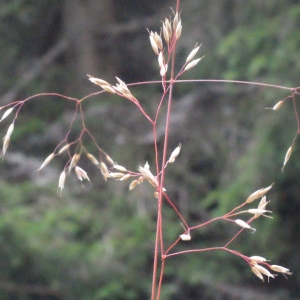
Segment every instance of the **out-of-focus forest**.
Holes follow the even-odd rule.
[[[75,176],[69,176],[61,196],[57,194],[58,179],[68,157],[58,157],[37,174],[37,169],[67,133],[76,106],[71,102],[54,96],[37,98],[26,103],[19,114],[7,153],[0,166],[0,300],[101,300],[106,299],[133,300],[150,298],[156,214],[156,205],[152,189],[145,185],[128,192],[128,182],[104,181],[98,169],[83,159],[80,164],[88,173],[92,183],[81,184]],[[173,165],[167,169],[166,189],[189,224],[197,224],[224,213],[243,202],[251,192],[276,182],[268,196],[274,219],[259,218],[255,223],[256,234],[243,233],[231,246],[247,255],[260,255],[292,270],[293,274],[287,281],[282,275],[267,283],[261,282],[241,259],[228,253],[216,252],[180,256],[167,261],[161,299],[260,299],[300,299],[300,160],[299,141],[295,143],[292,156],[283,173],[281,169],[286,151],[292,143],[297,127],[292,102],[287,102],[277,111],[265,110],[289,95],[288,91],[251,85],[210,83],[177,84],[175,91],[170,134],[170,151],[182,142],[182,152]],[[113,83],[116,75],[127,83],[160,79],[156,56],[150,46],[147,28],[157,31],[165,17],[172,15],[171,6],[175,8],[175,1],[117,0],[42,0],[2,0],[0,6],[0,106],[42,92],[62,93],[76,98],[100,90],[87,79],[87,73]],[[179,69],[196,42],[201,43],[200,54],[206,56],[196,67],[184,75],[181,79],[233,79],[262,82],[289,87],[299,87],[300,3],[295,0],[242,1],[238,0],[181,0],[183,31],[176,50]],[[105,93],[87,100],[83,107],[88,127],[101,147],[116,161],[132,170],[147,161],[153,166],[152,129],[135,106],[123,99]],[[223,222],[218,223],[193,233],[189,247],[223,246],[237,229]],[[149,113],[154,113],[160,98],[161,88],[160,84],[132,87],[132,91]],[[180,222],[172,210],[166,206],[164,220],[166,243],[173,241],[183,231]],[[1,133],[4,137],[11,118],[0,123]],[[164,121],[158,128],[159,146],[163,141]],[[75,121],[71,137],[75,138],[80,130],[80,123]],[[97,152],[90,140],[85,145],[92,154]]]

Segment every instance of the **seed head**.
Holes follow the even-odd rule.
[[[53,154],[52,152],[44,161],[37,171],[39,171],[43,168],[50,163],[50,162],[55,156],[54,152]]]
[[[258,270],[261,274],[267,276],[269,280],[270,276],[272,278],[274,278],[274,275],[270,273],[267,269],[257,264],[254,264],[253,267],[254,268]]]
[[[175,33],[176,40],[178,40],[180,38],[182,30],[181,20],[179,20],[179,21],[176,28]]]
[[[69,166],[68,172],[70,172],[72,168],[74,168],[76,166],[80,159],[81,155],[77,153],[75,153],[72,158],[70,163]]]
[[[251,266],[251,269],[254,274],[264,282],[264,279],[262,275],[255,267]]]
[[[126,172],[127,171],[125,167],[115,164],[113,167],[115,169],[122,172]]]
[[[134,182],[133,180],[129,186],[129,191],[133,190],[138,184],[138,180],[134,180]]]
[[[269,265],[270,269],[276,272],[281,273],[284,275],[292,275],[292,274],[289,270],[289,269],[283,267],[278,265],[270,265],[270,267]]]
[[[99,162],[95,157],[95,156],[90,153],[87,153],[86,155],[87,157],[94,165],[99,166]]]
[[[199,46],[195,46],[195,47],[188,56],[186,60],[186,63],[189,63],[194,57],[198,51],[201,45]]]
[[[59,155],[68,150],[70,146],[71,145],[67,144],[61,148],[58,152],[58,156]]]
[[[130,179],[129,178],[132,176],[130,174],[126,174],[118,180],[123,181]]]
[[[88,76],[90,81],[93,83],[102,87],[103,86],[110,86],[110,84],[104,80],[97,78],[94,77],[88,74],[87,76]]]
[[[110,179],[111,178],[121,178],[125,175],[123,173],[111,172],[109,174]]]
[[[183,234],[179,236],[181,239],[181,240],[186,241],[190,241],[191,239],[191,237],[189,233],[187,234]]]
[[[4,119],[10,115],[14,108],[15,107],[10,107],[12,108],[7,109],[4,113],[0,121],[0,122],[4,120]]]
[[[264,258],[260,256],[252,256],[250,257],[249,257],[251,262],[254,263],[258,263],[264,262],[268,261]]]
[[[188,63],[184,69],[184,71],[186,71],[192,68],[198,64],[198,63],[204,56],[198,59],[193,60],[189,63]]]
[[[273,110],[275,111],[276,110],[280,108],[284,103],[284,101],[282,100],[278,102],[277,102],[272,109]]]
[[[260,189],[256,191],[249,196],[245,202],[249,204],[250,203],[257,199],[262,197],[272,188],[273,184],[272,183],[269,187]]]
[[[149,37],[151,45],[151,46],[153,50],[156,55],[159,55],[159,50],[156,42],[154,37],[154,33],[152,31],[149,33]]]
[[[60,175],[59,179],[58,188],[60,191],[60,195],[64,187],[66,178],[66,174],[65,169]]]
[[[179,155],[181,148],[182,144],[181,146],[181,142],[177,148],[175,148],[175,149],[172,153],[168,161],[168,163],[173,163],[178,155]]]
[[[110,177],[110,174],[108,169],[105,163],[103,162],[101,162],[100,165],[100,169],[101,173],[103,176],[105,181],[107,181],[107,178]]]
[[[106,154],[106,159],[109,164],[113,166],[114,164],[115,166],[115,163],[108,154],[107,156]]]
[[[156,179],[153,175],[149,169],[150,168],[146,168],[141,166],[140,166],[139,165],[138,170],[143,176],[152,186],[157,187],[158,185],[158,183]]]
[[[243,228],[252,230],[254,233],[256,230],[256,229],[251,227],[249,224],[242,220],[238,219],[234,221],[236,222],[235,223],[239,226]]]
[[[293,148],[293,144],[292,146],[290,146],[286,153],[282,169],[281,170],[283,173],[284,169],[284,168],[286,164],[289,160],[291,156]]]
[[[85,179],[89,181],[90,181],[90,180],[86,172],[87,171],[85,171],[81,168],[77,166],[75,166],[75,172],[77,176],[80,181],[84,181],[82,180]]]

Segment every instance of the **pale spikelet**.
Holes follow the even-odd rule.
[[[3,146],[1,156],[3,157],[5,154],[8,148],[10,141],[10,137],[5,137],[3,140]]]
[[[3,139],[3,143],[2,156],[4,156],[8,148],[10,141],[11,134],[13,133],[14,127],[14,123],[12,123],[8,128],[7,132],[4,138]]]
[[[163,65],[162,65],[160,69],[160,73],[161,77],[164,77],[167,72],[168,66],[167,64]]]
[[[265,213],[271,213],[273,212],[268,210],[262,209],[258,209],[258,208],[256,209],[248,209],[247,212],[251,214],[252,214],[256,215],[253,217],[257,218],[262,215],[263,216],[270,218],[273,218],[270,216],[265,215]]]
[[[153,175],[149,169],[141,166],[140,167],[139,165],[138,170],[143,176],[152,186],[157,187],[158,185],[158,183],[156,179]]]
[[[123,181],[130,179],[129,178],[132,176],[130,174],[126,174],[118,180]]]
[[[176,148],[175,149],[171,154],[170,159],[169,157],[168,163],[173,163],[178,155],[179,155],[182,145],[180,143],[179,146]]]
[[[165,24],[164,22],[163,24],[163,28],[162,26],[163,31],[163,35],[165,40],[167,44],[168,46],[169,44],[170,37],[169,32],[166,25]],[[167,18],[166,20],[168,20]]]
[[[59,155],[63,153],[69,149],[70,145],[68,144],[67,144],[61,148],[58,152],[58,156]]]
[[[111,178],[120,178],[124,176],[124,174],[123,173],[111,172],[109,174],[110,179]]]
[[[171,38],[173,34],[172,27],[170,22],[168,18],[165,18],[165,20],[164,24],[166,28],[169,38]]]
[[[115,163],[109,155],[106,155],[106,160],[109,164],[113,166],[114,164],[115,166]]]
[[[274,278],[274,275],[270,273],[267,269],[257,264],[253,265],[253,268],[257,269],[261,274],[267,276],[268,278],[272,277],[270,278]]]
[[[249,204],[250,203],[257,199],[262,197],[272,188],[273,184],[272,183],[269,187],[260,189],[256,191],[249,196],[245,202]]]
[[[101,162],[100,165],[100,169],[101,173],[103,176],[105,181],[107,181],[107,178],[110,176],[109,171],[105,163],[103,162]]]
[[[134,182],[133,180],[129,186],[129,191],[133,190],[138,184],[138,180],[134,180]]]
[[[264,279],[262,275],[256,268],[251,266],[251,269],[254,274],[264,282]]]
[[[12,108],[7,109],[4,113],[0,121],[1,122],[2,121],[10,115],[14,108],[15,107],[10,107]]]
[[[257,230],[253,228],[248,224],[244,221],[240,219],[236,219],[238,220],[235,220],[235,223],[239,226],[243,228],[252,230],[254,232]]]
[[[289,160],[291,156],[293,148],[293,144],[292,146],[290,146],[286,153],[282,169],[281,170],[283,173],[284,169],[284,168],[286,164]]]
[[[160,69],[163,65],[164,67],[164,60],[163,53],[164,52],[160,51],[158,57],[158,62]]]
[[[119,83],[117,83],[115,87],[114,88],[114,89],[122,94],[126,97],[132,99],[130,98],[134,98],[130,91],[129,90],[127,86],[122,80],[117,77],[116,78]]]
[[[159,193],[156,191],[154,191],[154,196],[157,200],[159,197]]]
[[[90,180],[86,172],[87,171],[85,171],[81,168],[77,166],[75,166],[75,169],[74,169],[77,176],[80,181],[83,181],[83,179],[87,179],[86,180],[90,181]]]
[[[203,60],[201,59],[205,56],[202,57],[198,59],[193,60],[189,63],[188,63],[184,69],[184,71],[186,71],[192,68],[198,64],[200,60]]]
[[[120,165],[115,164],[114,166],[113,164],[113,168],[117,170],[122,172],[126,172],[127,171],[126,168]]]
[[[181,20],[180,19],[177,25],[177,29],[176,27],[175,34],[176,40],[178,40],[180,38],[182,30]]]
[[[52,152],[44,161],[37,171],[40,171],[42,169],[51,162],[51,161],[55,156],[54,152],[53,154]]]
[[[149,37],[151,45],[151,46],[153,50],[156,55],[159,55],[159,50],[154,37],[154,33],[152,31],[149,33]]]
[[[178,25],[179,19],[179,15],[177,11],[176,13],[173,20],[173,30],[175,33]]]
[[[284,275],[286,274],[287,275],[292,275],[292,274],[289,269],[283,267],[278,265],[271,265],[269,266],[271,270],[276,272],[281,273]]]
[[[99,166],[99,162],[95,157],[95,156],[90,153],[87,153],[86,155],[87,157],[94,165]]]
[[[60,195],[64,187],[66,178],[66,174],[65,169],[60,175],[59,179],[58,188],[60,190],[59,194],[60,192]]]
[[[154,39],[158,49],[161,50],[163,49],[163,45],[161,37],[156,31],[154,34]]]
[[[6,136],[10,138],[11,134],[13,133],[14,127],[14,123],[10,124],[10,125],[7,131]]]
[[[250,262],[255,263],[259,263],[268,261],[263,257],[259,256],[250,256],[252,257],[248,257],[250,258]]]
[[[69,166],[68,172],[70,172],[72,169],[73,168],[76,166],[80,159],[81,155],[76,153],[75,153],[72,158],[70,163]]]
[[[137,181],[138,184],[140,184],[144,181],[144,177],[142,176],[141,175]]]
[[[191,239],[191,237],[189,233],[187,234],[183,234],[179,236],[181,240],[186,241],[190,241]]]
[[[95,84],[101,86],[103,88],[105,86],[111,86],[107,81],[97,78],[94,77],[88,74],[87,76],[88,76],[90,81]]]
[[[199,49],[201,45],[199,46],[196,45],[195,47],[188,56],[186,60],[186,63],[189,63],[195,56]]]
[[[116,93],[115,89],[111,86],[101,86],[103,89],[104,90],[110,93]]]
[[[273,106],[272,110],[274,110],[274,111],[279,109],[284,103],[284,101],[282,100],[278,102]]]
[[[262,209],[262,210],[266,208],[266,205],[271,201],[266,201],[266,196],[263,196],[258,206],[258,209]]]

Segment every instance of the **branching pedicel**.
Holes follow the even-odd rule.
[[[203,57],[194,59],[200,48],[197,44],[191,52],[179,72],[175,76],[174,64],[177,40],[181,37],[182,24],[179,12],[179,0],[173,20],[166,18],[162,24],[161,34],[149,30],[150,45],[157,56],[163,91],[154,117],[148,115],[138,100],[131,92],[127,84],[116,76],[117,83],[113,85],[104,80],[88,75],[90,81],[101,87],[103,91],[78,99],[52,93],[35,95],[24,100],[11,103],[1,108],[6,108],[0,122],[7,118],[12,112],[16,111],[13,121],[10,125],[3,140],[2,157],[6,153],[18,114],[25,103],[34,98],[42,96],[59,96],[69,101],[73,101],[76,107],[72,122],[64,139],[44,161],[38,170],[39,172],[44,168],[57,156],[67,153],[69,158],[59,177],[58,189],[60,194],[64,188],[67,177],[74,171],[80,181],[90,180],[86,172],[78,165],[82,156],[85,155],[93,165],[99,169],[105,180],[112,179],[123,181],[133,179],[128,187],[130,191],[146,180],[154,187],[154,196],[157,200],[157,224],[153,267],[152,300],[160,298],[166,260],[170,257],[196,252],[222,250],[238,256],[245,260],[255,275],[264,281],[264,277],[271,278],[276,276],[270,272],[282,273],[284,276],[293,274],[288,269],[277,265],[272,265],[264,258],[260,256],[247,256],[228,247],[244,230],[256,231],[250,224],[256,219],[262,216],[270,218],[271,211],[266,209],[269,202],[265,198],[272,185],[258,190],[251,194],[243,203],[226,214],[212,219],[204,223],[190,226],[169,197],[164,186],[165,170],[169,164],[174,163],[181,150],[181,144],[175,149],[167,160],[169,123],[171,112],[173,86],[181,75],[198,64]],[[155,159],[155,166],[151,171],[148,162],[138,166],[137,171],[132,171],[116,163],[98,144],[86,126],[81,103],[86,99],[104,92],[113,93],[133,103],[151,124],[153,128],[153,132]],[[175,247],[180,241],[188,242],[192,239],[191,232],[219,220],[230,222],[239,227],[239,231],[223,246],[207,248],[189,249],[179,252],[175,252]],[[162,209],[165,202],[172,207],[184,228],[184,232],[167,248],[164,244],[164,239],[162,227]],[[158,149],[156,129],[158,116],[161,112],[161,107],[165,102],[167,106],[165,134],[163,149]],[[88,135],[99,151],[99,160],[85,148],[82,142],[83,135]],[[76,115],[81,117],[82,129],[77,139],[71,141],[69,137]],[[276,110],[282,106],[287,99],[292,98],[293,102],[298,89],[290,89],[292,95],[278,102],[272,109]],[[285,157],[282,171],[291,155],[295,137],[292,145],[288,150]],[[244,208],[259,199],[261,199],[257,207]],[[298,124],[298,130],[296,136],[300,132],[298,113],[295,107],[295,112]],[[158,269],[158,260],[161,260],[160,273]],[[245,216],[243,220],[236,217],[241,215]],[[288,89],[284,87],[272,86],[277,88]],[[231,81],[244,84],[247,82]],[[225,83],[230,81],[218,81]],[[260,86],[265,84],[256,83]],[[246,84],[257,84],[252,82]],[[196,82],[202,80],[192,80]]]

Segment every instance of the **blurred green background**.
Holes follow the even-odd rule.
[[[79,164],[90,176],[92,184],[81,185],[74,174],[69,176],[61,197],[57,193],[58,177],[67,160],[66,155],[56,159],[37,175],[36,170],[68,132],[75,105],[58,97],[39,97],[25,104],[17,119],[8,152],[1,164],[0,181],[0,300],[99,300],[106,299],[123,300],[150,299],[156,215],[156,204],[151,187],[146,183],[129,192],[127,182],[104,181],[98,170],[84,159]],[[287,280],[282,276],[263,284],[240,258],[220,252],[180,256],[167,261],[162,299],[276,299],[300,299],[300,200],[300,166],[299,141],[295,143],[292,156],[283,174],[281,170],[285,154],[298,130],[291,100],[277,111],[265,110],[289,95],[289,91],[258,86],[212,83],[177,84],[175,90],[170,136],[170,152],[181,142],[183,150],[175,163],[168,167],[166,187],[171,198],[191,226],[222,214],[244,201],[251,192],[276,182],[268,196],[274,219],[262,218],[254,222],[255,234],[245,233],[230,246],[246,255],[260,255],[291,269],[294,274]],[[116,75],[128,83],[159,79],[157,59],[151,48],[146,28],[158,31],[164,17],[173,16],[169,6],[175,7],[175,1],[117,0],[2,0],[0,6],[0,106],[42,92],[55,92],[74,97],[82,97],[99,89],[87,80],[87,73],[114,83]],[[299,87],[300,5],[298,1],[182,0],[181,4],[183,28],[177,51],[178,71],[196,42],[203,43],[198,56],[206,55],[200,64],[181,78],[188,79],[235,79],[261,82],[290,87]],[[154,171],[151,127],[133,104],[119,98],[104,94],[89,99],[83,106],[87,125],[99,144],[114,160],[132,170],[148,161]],[[237,231],[236,227],[223,222],[192,232],[192,242],[181,244],[175,250],[224,245]],[[150,115],[154,115],[161,93],[161,85],[133,87],[132,91]],[[167,204],[164,208],[165,244],[170,245],[182,232],[180,221]],[[158,125],[159,146],[162,147],[164,122],[162,117]],[[3,136],[12,120],[12,115],[1,123],[0,129]],[[84,139],[86,148],[96,156],[97,151],[89,139]],[[70,137],[76,138],[81,128],[76,119]]]

